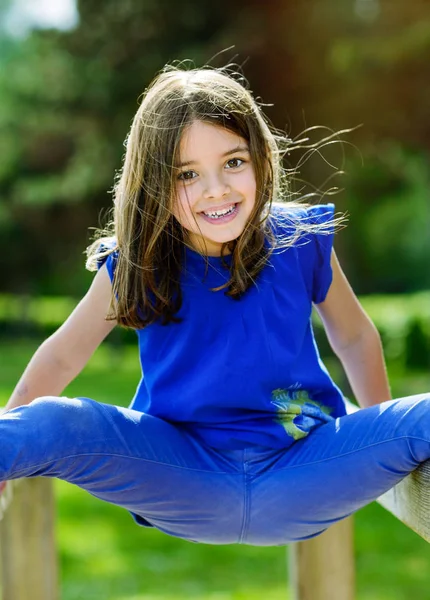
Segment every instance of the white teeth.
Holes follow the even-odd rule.
[[[232,213],[235,208],[235,204],[232,205],[232,206],[228,208],[221,211],[208,212],[204,212],[205,215],[211,218],[212,218],[216,219],[227,215],[231,213]]]

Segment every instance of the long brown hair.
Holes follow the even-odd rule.
[[[274,241],[269,217],[272,200],[288,200],[287,174],[282,167],[283,143],[285,139],[272,128],[244,82],[224,69],[208,68],[183,70],[168,65],[153,81],[145,92],[126,141],[126,152],[123,167],[114,189],[114,218],[106,230],[97,232],[95,241],[87,249],[87,269],[96,270],[97,262],[113,251],[118,251],[118,255],[109,317],[125,327],[142,328],[159,319],[164,324],[177,320],[175,316],[181,305],[180,276],[187,236],[172,214],[172,205],[176,191],[175,164],[178,158],[180,140],[185,128],[197,120],[223,127],[245,139],[248,143],[256,180],[256,201],[250,218],[242,234],[234,241],[224,245],[221,254],[227,249],[232,255],[229,281],[225,284],[226,294],[237,299],[250,287],[268,260],[271,245],[266,240]],[[298,204],[289,202],[293,208]]]

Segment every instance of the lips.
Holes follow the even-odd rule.
[[[236,204],[232,204],[231,206],[226,209],[219,209],[216,211],[204,211],[204,214],[209,217],[217,219],[226,216],[234,211]]]
[[[210,213],[214,213],[226,210],[232,207],[238,203],[232,202],[228,202],[230,203],[225,203],[221,205],[217,205],[215,206],[209,207],[199,212],[206,214]]]
[[[204,211],[199,213],[200,217],[212,225],[221,225],[227,223],[231,221],[235,218],[239,211],[240,203],[231,203],[220,207],[216,207],[216,209],[211,211]]]

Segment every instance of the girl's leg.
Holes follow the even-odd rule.
[[[323,425],[285,451],[281,451],[266,457],[263,464],[257,452],[247,451],[248,471],[251,492],[250,497],[250,524],[243,543],[262,545],[280,545],[314,536],[324,531],[327,527],[374,500],[395,485],[419,465],[430,458],[430,394],[400,399],[365,409]]]
[[[239,452],[221,454],[203,447],[192,437],[170,423],[136,411],[103,404],[84,398],[71,399],[46,397],[3,414],[0,420],[0,481],[24,477],[40,476],[57,477],[77,485],[99,498],[127,509],[135,515],[166,532],[179,537],[211,543],[233,543],[238,539],[243,513],[243,476]]]

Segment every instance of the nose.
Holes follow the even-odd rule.
[[[205,199],[216,198],[221,198],[228,195],[231,191],[229,186],[222,176],[215,175],[205,181],[205,186],[203,191],[203,195]]]

